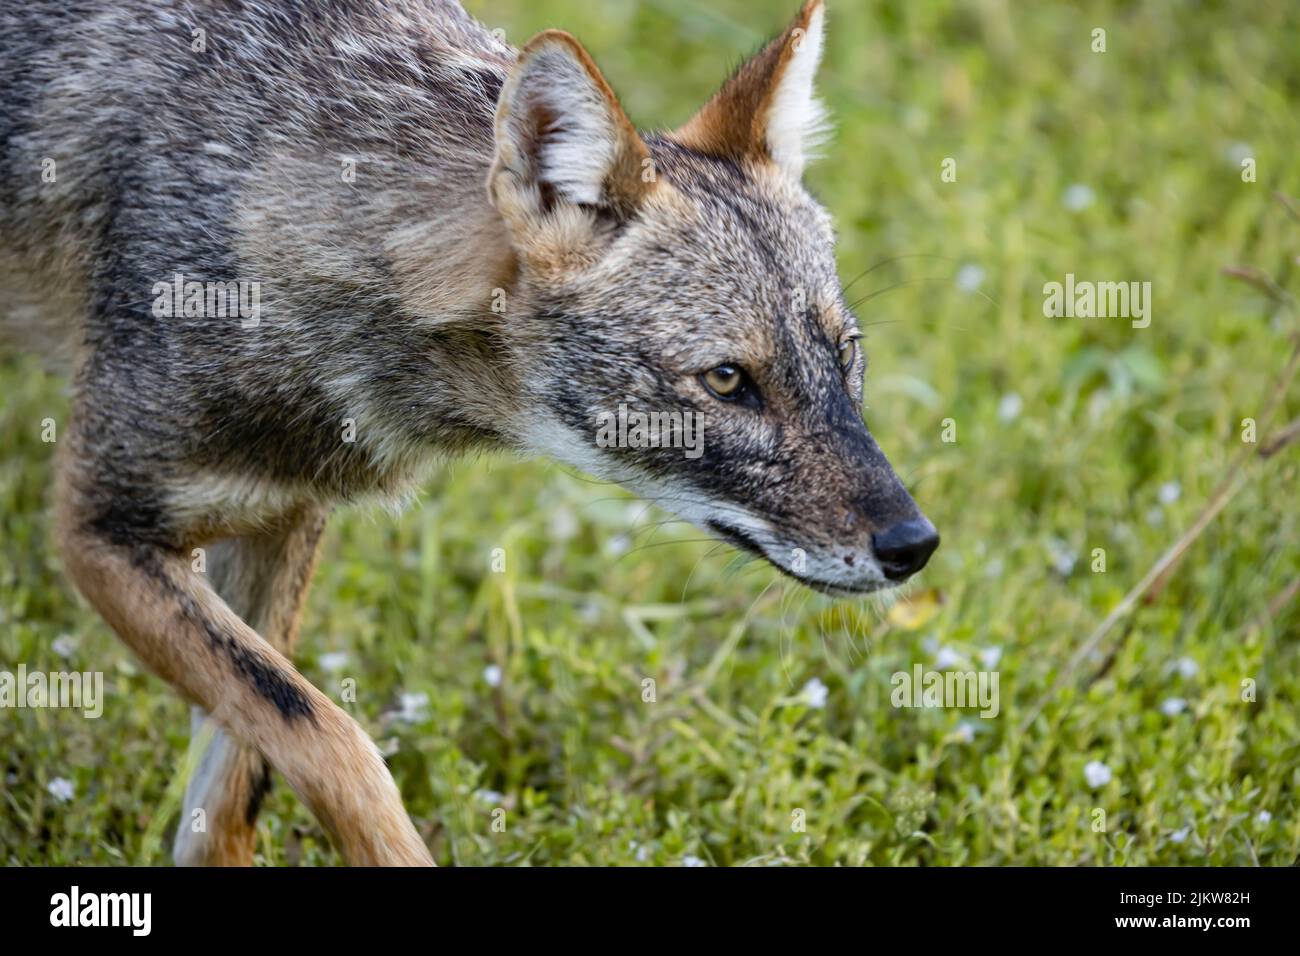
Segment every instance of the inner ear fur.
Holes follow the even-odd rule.
[[[810,146],[819,135],[824,122],[824,112],[813,94],[812,80],[821,52],[824,11],[822,0],[808,0],[787,28],[735,71],[712,98],[684,125],[671,134],[676,141],[700,153],[735,160],[754,160],[772,162],[800,174]]]
[[[535,196],[539,208],[530,211],[543,214],[559,204],[591,206],[620,218],[630,217],[655,187],[654,178],[643,175],[651,154],[589,54],[575,38],[560,30],[547,30],[527,42],[502,91],[496,118],[496,153],[488,187],[499,207],[502,203],[500,176],[507,174],[513,184]]]

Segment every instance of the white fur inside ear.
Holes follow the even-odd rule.
[[[826,110],[815,94],[814,79],[822,55],[824,28],[824,8],[819,6],[811,15],[807,30],[792,38],[795,49],[780,78],[765,124],[768,150],[777,164],[798,176],[830,130]]]
[[[619,133],[606,98],[586,68],[561,44],[551,44],[531,54],[515,87],[508,130],[519,152],[531,152],[536,177],[569,203],[596,205],[601,201],[603,184],[616,156]]]

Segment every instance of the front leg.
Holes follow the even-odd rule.
[[[236,614],[285,656],[292,657],[302,610],[328,512],[322,508],[306,508],[265,533],[223,540],[206,549],[206,572],[216,591]],[[232,737],[196,705],[192,721],[192,747],[204,747],[187,787],[183,813],[176,832],[173,856],[178,865],[252,865],[255,847],[257,814],[271,783],[271,767],[261,754]]]
[[[375,745],[354,720],[297,672],[288,659],[235,614],[201,574],[193,572],[187,554],[133,536],[133,524],[102,520],[103,489],[93,483],[91,463],[78,457],[76,438],[62,448],[57,495],[58,536],[66,569],[80,591],[151,670],[211,715],[232,737],[262,753],[330,832],[348,863],[356,865],[430,865],[432,859],[406,814],[397,789]]]

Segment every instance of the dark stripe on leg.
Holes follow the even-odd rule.
[[[272,769],[269,763],[263,759],[260,763],[260,768],[253,780],[246,811],[245,819],[249,826],[254,826],[262,804],[272,785]]]

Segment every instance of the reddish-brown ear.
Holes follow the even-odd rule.
[[[798,176],[825,129],[825,110],[815,96],[814,77],[822,53],[824,26],[823,0],[807,0],[788,28],[741,67],[689,122],[671,135],[679,142],[700,152],[725,158],[768,160]]]
[[[489,179],[489,192],[503,213],[538,216],[557,203],[599,207],[623,218],[632,214],[654,185],[653,171],[649,169],[649,152],[590,56],[576,39],[563,31],[548,30],[528,41],[501,92],[496,119],[496,155]]]

